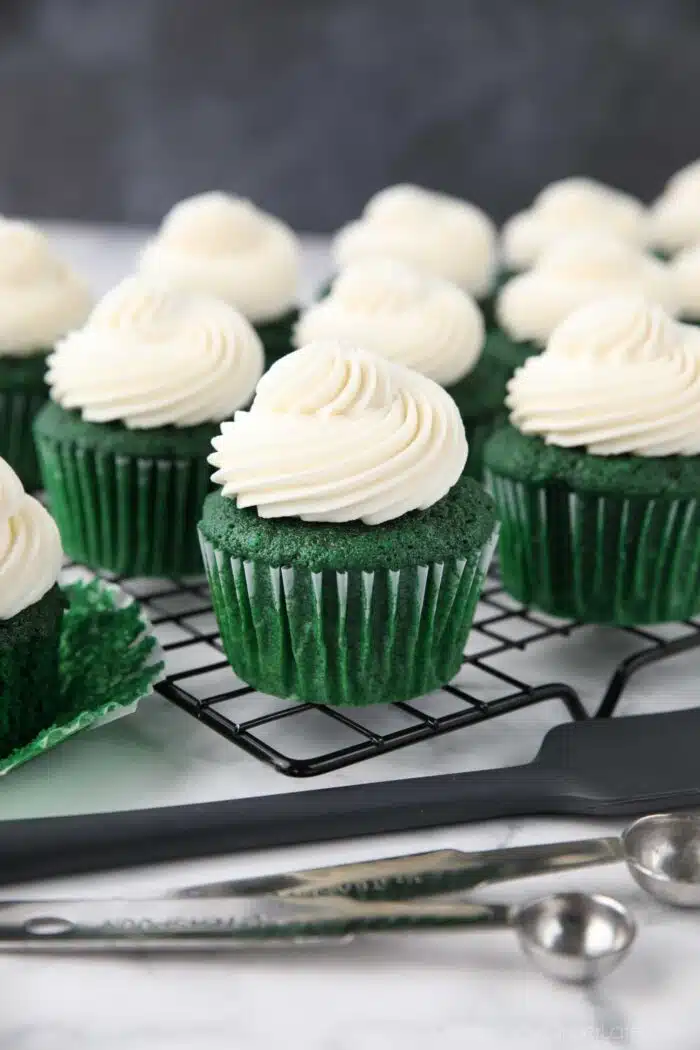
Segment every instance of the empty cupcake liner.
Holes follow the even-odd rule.
[[[16,389],[0,390],[0,457],[6,460],[18,475],[27,491],[33,491],[41,487],[41,478],[32,430],[33,420],[46,401],[48,394],[44,387],[39,389],[20,390]]]
[[[241,678],[263,692],[312,703],[359,706],[400,701],[423,695],[448,682],[458,671],[483,580],[496,544],[496,529],[489,544],[469,558],[395,570],[313,572],[305,568],[279,567],[226,555],[200,533],[203,556],[224,649],[233,669]]]

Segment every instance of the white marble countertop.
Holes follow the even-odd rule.
[[[360,940],[342,946],[250,954],[226,958],[0,958],[0,1050],[224,1050],[272,1050],[394,1050],[439,1046],[441,1050],[515,1050],[628,1046],[644,1050],[694,1050],[700,1043],[700,915],[669,911],[643,896],[620,865],[506,886],[479,896],[497,900],[522,900],[557,887],[611,892],[633,908],[641,927],[630,959],[598,989],[584,990],[553,985],[530,968],[507,933],[418,935]],[[545,731],[562,716],[556,704],[547,704],[304,783],[279,776],[156,696],[134,716],[72,741],[1,781],[0,819],[222,799],[516,763],[531,759]],[[169,886],[449,846],[472,849],[611,833],[622,826],[610,821],[535,819],[498,821],[455,828],[296,848],[31,887],[24,895],[157,893]],[[560,643],[537,647],[539,666],[527,668],[528,653],[512,656],[525,679],[568,679],[591,705],[598,698],[606,675],[623,654],[618,636],[590,629],[569,642],[565,657]],[[128,270],[141,237],[135,232],[56,227],[52,229],[67,253],[101,289]],[[697,700],[698,652],[662,664],[640,676],[626,695],[621,714],[692,705]],[[309,243],[309,282],[318,278],[326,262],[322,242]]]

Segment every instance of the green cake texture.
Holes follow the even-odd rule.
[[[425,511],[416,511],[383,525],[306,523],[297,519],[260,519],[255,509],[243,509],[217,492],[207,497],[199,527],[204,559],[224,648],[232,667],[244,680],[264,692],[314,703],[356,706],[405,700],[424,694],[450,680],[459,669],[474,610],[496,539],[497,525],[492,499],[471,479],[464,475],[444,499]]]
[[[41,479],[32,432],[33,420],[48,398],[48,391],[44,379],[46,368],[46,351],[26,356],[0,356],[0,457],[6,460],[20,478],[27,492],[40,488]]]
[[[488,441],[485,451],[485,479],[498,507],[501,524],[499,551],[504,586],[514,597],[554,615],[592,623],[630,625],[690,619],[700,612],[700,457],[595,456],[579,449],[557,448],[506,425]]]
[[[220,426],[214,423],[185,428],[167,427],[145,430],[130,430],[120,423],[85,423],[79,412],[67,411],[51,401],[41,411],[35,423],[35,435],[44,483],[67,555],[93,568],[125,575],[181,576],[202,572],[196,528],[202,503],[211,486],[210,471],[206,458]]]
[[[299,309],[293,309],[278,318],[255,325],[255,329],[264,345],[266,369],[278,360],[294,350],[295,348],[292,341],[293,331],[299,317]]]

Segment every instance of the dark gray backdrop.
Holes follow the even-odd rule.
[[[180,196],[214,186],[247,194],[301,229],[327,231],[358,211],[368,195],[385,183],[408,179],[471,197],[501,219],[527,201],[542,183],[571,172],[587,172],[650,197],[673,169],[700,154],[700,4],[695,0],[221,0],[0,0],[0,210],[40,216],[153,222]]]

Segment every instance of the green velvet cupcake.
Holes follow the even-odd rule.
[[[364,351],[319,344],[309,346],[277,364],[261,381],[252,410],[238,414],[234,423],[224,423],[211,458],[222,492],[208,496],[199,527],[205,564],[225,653],[237,674],[261,691],[312,703],[356,706],[405,700],[427,693],[450,680],[458,671],[479,593],[495,544],[497,525],[492,501],[479,485],[463,474],[467,448],[456,407],[442,389],[424,377]],[[420,403],[423,421],[413,413]]]
[[[495,499],[501,521],[500,563],[504,586],[516,599],[554,615],[590,623],[630,625],[690,619],[700,613],[700,361],[682,327],[640,298],[607,299],[577,311],[556,330],[544,355],[530,360],[510,383],[511,424],[490,438],[485,451],[485,482]]]
[[[224,302],[192,292],[179,291],[143,276],[127,278],[99,303],[84,328],[63,341],[50,360],[48,376],[53,401],[41,411],[34,428],[44,483],[68,555],[79,563],[124,575],[183,576],[201,571],[196,526],[203,499],[210,487],[205,459],[218,423],[250,400],[264,363],[260,341],[247,321]]]
[[[51,725],[54,719],[58,689],[59,648],[64,602],[56,583],[62,560],[60,539],[55,523],[38,501],[25,493],[20,480],[8,464],[0,458],[0,758],[31,741],[37,733]]]
[[[288,225],[255,207],[250,201],[220,192],[206,192],[181,201],[166,215],[156,236],[145,246],[140,265],[142,272],[170,281],[180,287],[210,294],[227,302],[245,316],[254,327],[262,342],[268,366],[292,350],[292,330],[298,318],[298,301],[301,272],[301,249],[299,240]]]
[[[469,444],[468,474],[481,479],[483,444],[498,424],[505,420],[504,399],[510,370],[505,363],[486,358],[481,352],[484,341],[484,322],[473,299],[455,285],[393,260],[369,260],[350,265],[338,275],[329,294],[302,314],[294,336],[297,345],[326,340],[341,340],[349,345],[359,346],[420,372],[442,385],[454,399],[460,412]]]
[[[40,475],[32,435],[32,423],[37,413],[48,398],[45,376],[47,354],[58,339],[83,322],[90,308],[90,296],[86,287],[54,253],[46,237],[35,227],[27,223],[0,218],[0,454],[19,475],[27,490],[31,491],[40,487]]]

